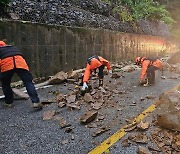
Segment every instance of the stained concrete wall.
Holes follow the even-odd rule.
[[[32,23],[12,21],[4,21],[0,23],[0,39],[6,39],[9,43],[13,44],[18,47],[23,54],[26,60],[29,65],[31,71],[35,77],[39,77],[53,75],[58,72],[62,70],[67,71],[71,69],[77,69],[85,67],[86,63],[86,59],[90,56],[95,54],[100,55],[107,59],[111,61],[120,61],[133,60],[138,55],[148,55],[152,53],[158,55],[163,51],[169,50],[169,46],[164,38],[156,37],[145,35],[138,35],[134,34],[124,33],[100,29],[96,29],[76,28],[60,26],[38,24]]]

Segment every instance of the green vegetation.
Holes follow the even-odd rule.
[[[4,14],[5,13],[7,8],[10,1],[11,0],[0,0],[0,16]]]
[[[7,7],[10,1],[11,0],[0,0],[0,7],[5,8],[3,7]]]
[[[121,20],[126,21],[136,21],[140,19],[156,20],[165,22],[166,24],[171,25],[172,25],[174,21],[167,10],[165,5],[161,5],[159,2],[151,0],[102,0],[106,2],[107,2],[111,5],[113,9],[113,13],[114,13],[118,14]]]

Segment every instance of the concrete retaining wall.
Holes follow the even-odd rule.
[[[153,53],[157,55],[161,53],[170,49],[169,45],[164,38],[145,35],[139,35],[126,33],[122,33],[113,31],[97,29],[75,28],[60,26],[37,24],[29,23],[25,22],[9,21],[0,22],[0,39],[6,39],[9,43],[13,44],[18,47],[23,54],[26,59],[29,66],[34,77],[39,77],[53,75],[58,72],[62,70],[67,71],[71,69],[77,69],[85,67],[86,63],[86,59],[90,56],[95,54],[100,55],[107,59],[111,61],[120,61],[133,60],[138,55],[148,55]]]

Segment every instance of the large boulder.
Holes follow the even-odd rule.
[[[167,62],[170,64],[173,64],[180,63],[180,51],[177,52],[170,57]]]

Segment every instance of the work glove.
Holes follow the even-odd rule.
[[[88,87],[87,83],[85,82],[84,81],[83,86],[81,90],[85,91]]]
[[[109,70],[109,73],[112,74],[112,70]]]

